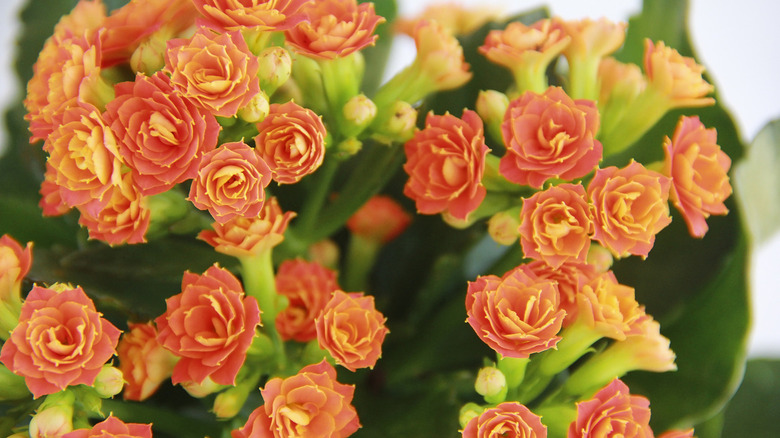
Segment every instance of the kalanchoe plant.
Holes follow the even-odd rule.
[[[39,22],[53,25],[52,35],[38,44],[37,61],[19,59],[21,69],[32,67],[23,109],[12,113],[21,127],[0,164],[0,341],[0,432],[15,436],[336,437],[356,436],[571,437],[637,436],[692,437],[694,428],[718,412],[736,388],[743,362],[747,319],[745,269],[747,248],[731,198],[730,167],[742,154],[738,137],[680,29],[642,34],[657,17],[652,7],[629,23],[560,19],[538,9],[512,18],[456,7],[433,7],[416,18],[396,19],[394,2],[349,0],[241,2],[222,0],[85,0],[43,9],[33,0],[24,14],[26,37]],[[393,32],[411,35],[418,51],[413,61],[385,83],[376,86]]]

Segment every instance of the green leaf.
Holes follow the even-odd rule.
[[[743,383],[725,410],[723,417],[724,424],[722,438],[757,437],[775,437],[780,436],[780,424],[777,420],[777,410],[780,405],[780,359],[758,359],[748,361]]]
[[[733,183],[747,229],[752,238],[752,242],[757,245],[765,241],[780,229],[780,175],[778,171],[780,167],[780,120],[774,120],[762,129],[749,147],[744,159],[735,165]]]

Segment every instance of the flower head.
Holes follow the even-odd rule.
[[[613,166],[597,170],[588,187],[588,195],[593,206],[595,227],[594,238],[619,258],[631,254],[646,257],[653,246],[656,234],[671,222],[669,214],[668,199],[671,180],[655,171],[648,170],[638,162],[632,161],[628,166],[619,169]]]
[[[477,208],[487,192],[481,182],[484,171],[485,158],[489,150],[485,143],[482,123],[477,114],[469,110],[465,110],[461,119],[449,114],[438,116],[431,113],[427,116],[425,129],[417,132],[411,140],[407,141],[404,147],[407,159],[404,168],[409,177],[404,189],[404,194],[415,201],[418,211],[423,214],[433,214],[447,212],[457,219],[466,219],[470,212]]]
[[[15,240],[7,234],[0,237],[0,302],[7,302],[12,295],[16,295],[15,301],[20,301],[19,292],[19,288],[22,280],[28,273],[32,263],[32,250],[33,242],[29,242],[23,247]]]
[[[311,110],[300,106],[291,101],[283,104],[272,104],[268,115],[257,126],[258,134],[255,138],[256,152],[268,165],[272,173],[273,180],[281,184],[292,184],[317,170],[324,161],[326,129],[320,117]]]
[[[276,290],[281,295],[285,296],[289,301],[289,305],[277,315],[275,323],[280,336],[285,340],[293,339],[299,342],[307,342],[317,338],[315,319],[325,308],[334,292],[340,288],[337,282],[336,272],[315,262],[310,262],[300,259],[286,260],[279,266],[275,279]]]
[[[150,323],[129,323],[129,331],[122,336],[117,347],[117,353],[120,363],[119,367],[126,382],[123,394],[124,400],[131,400],[142,401],[149,397],[156,391],[160,384],[172,375],[174,366],[178,358],[172,353],[164,348],[157,339],[157,331],[154,325]]]
[[[111,186],[104,196],[105,200],[105,205],[97,211],[87,208],[79,208],[81,214],[79,223],[88,229],[90,238],[100,240],[112,245],[141,243],[146,242],[145,234],[149,226],[151,213],[147,204],[147,198],[142,195],[134,184],[130,173],[126,173],[119,184]]]
[[[460,3],[452,2],[438,2],[426,6],[424,10],[417,16],[410,18],[398,17],[393,23],[393,30],[413,37],[416,26],[422,21],[435,20],[445,29],[454,35],[468,35],[492,20],[497,18],[501,15],[499,10],[483,6],[469,7]]]
[[[286,31],[286,42],[296,51],[307,56],[322,59],[330,59],[347,56],[368,46],[373,45],[378,37],[373,33],[377,25],[385,21],[384,18],[375,14],[373,3],[361,3],[359,6],[356,0],[323,0],[306,3],[301,10],[308,18],[301,22],[297,26]]]
[[[107,419],[95,425],[90,429],[78,429],[64,435],[62,438],[104,438],[108,437],[127,438],[152,438],[152,433],[151,424],[131,423],[125,423],[111,414]]]
[[[633,288],[618,283],[613,273],[611,271],[594,276],[589,282],[582,286],[576,298],[578,313],[578,320],[597,331],[602,336],[623,341],[628,335],[640,334],[642,319],[648,318],[643,307],[639,305],[635,298],[635,292]]]
[[[35,398],[61,391],[67,387],[82,384],[91,386],[106,362],[114,355],[120,331],[97,312],[93,302],[80,287],[70,288],[66,285],[58,284],[49,289],[35,285],[23,303],[19,323],[3,346],[0,355],[0,360],[9,370],[25,378],[26,383]]]
[[[181,358],[174,368],[172,379],[174,384],[190,381],[201,383],[208,377],[214,382],[227,385],[235,385],[235,378],[246,357],[246,353],[255,335],[255,331],[260,322],[260,312],[256,299],[245,295],[239,280],[229,272],[215,264],[201,275],[185,272],[182,283],[182,292],[166,300],[167,311],[155,320],[159,331],[157,337],[159,343]]]
[[[429,80],[431,88],[426,90],[423,95],[435,91],[447,90],[457,88],[469,81],[473,75],[469,70],[470,66],[464,60],[463,50],[458,40],[435,20],[421,21],[417,26],[414,33],[414,38],[417,54],[413,66],[416,72]]]
[[[209,23],[221,28],[231,30],[240,30],[244,28],[249,28],[261,31],[282,31],[290,28],[306,18],[299,12],[299,8],[310,0],[264,0],[248,2],[240,0],[193,0],[194,5],[206,18]]]
[[[556,268],[552,267],[543,261],[537,260],[524,265],[539,278],[556,282],[558,288],[560,299],[560,306],[566,313],[563,323],[563,327],[568,327],[577,317],[578,310],[577,303],[577,298],[584,286],[597,277],[599,273],[593,265],[571,260],[566,261]]]
[[[505,357],[526,358],[531,354],[554,347],[561,338],[557,336],[566,312],[559,308],[560,299],[558,290],[555,282],[537,277],[532,271],[522,265],[506,273],[502,278],[491,275],[479,277],[473,282],[469,282],[466,299],[467,321],[481,339],[497,352]]]
[[[510,102],[501,127],[502,134],[507,150],[499,165],[499,172],[510,181],[540,189],[546,180],[552,178],[570,180],[585,176],[597,166],[602,157],[602,144],[594,138],[599,129],[599,116],[594,102],[589,100],[572,100],[560,87],[550,87],[541,94],[530,91],[525,92],[522,96]]]
[[[217,222],[223,224],[236,217],[253,217],[261,213],[265,200],[265,188],[271,181],[271,171],[265,161],[259,157],[255,150],[242,142],[224,144],[205,154],[197,175],[190,188],[189,200],[199,209],[209,211]]]
[[[347,220],[346,225],[352,234],[373,242],[386,243],[398,237],[407,227],[413,218],[392,198],[384,195],[376,195],[371,198]]]
[[[507,436],[529,438],[547,438],[547,427],[541,422],[541,418],[533,413],[525,406],[516,402],[505,402],[486,410],[480,415],[470,420],[462,432],[462,438],[482,438],[503,437]]]
[[[577,403],[577,419],[569,426],[567,438],[601,438],[624,437],[651,438],[653,433],[649,425],[650,416],[649,401],[644,397],[630,394],[629,389],[620,379],[615,379],[595,394],[591,399]]]
[[[325,307],[316,319],[315,323],[318,343],[332,355],[337,363],[352,371],[358,368],[368,367],[372,369],[381,355],[381,347],[388,330],[385,325],[386,318],[375,308],[373,296],[365,296],[361,293],[346,293],[337,289],[332,295]]]
[[[697,116],[691,117],[682,116],[671,140],[667,137],[664,143],[665,158],[664,173],[672,179],[670,197],[674,205],[682,214],[691,235],[695,237],[703,237],[708,229],[706,220],[711,214],[723,215],[729,212],[723,202],[733,193],[729,180],[728,173],[732,160],[721,149],[717,143],[717,133],[714,128],[706,129]]]
[[[704,97],[713,91],[714,87],[703,79],[704,67],[696,63],[693,58],[680,55],[675,49],[668,47],[662,42],[655,44],[648,38],[645,42],[644,67],[649,86],[667,98],[672,107],[695,107],[712,105],[715,101],[712,97]]]

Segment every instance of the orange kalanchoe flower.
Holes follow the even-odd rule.
[[[104,241],[111,245],[145,243],[145,234],[149,226],[151,212],[148,207],[146,197],[142,195],[134,184],[130,173],[126,173],[120,184],[111,186],[105,196],[107,203],[99,211],[95,212],[88,208],[79,207],[80,215],[79,223],[88,229],[90,238]]]
[[[612,272],[608,272],[597,275],[581,287],[576,297],[578,312],[577,321],[595,330],[600,336],[623,341],[628,335],[641,334],[642,326],[641,322],[649,317],[636,300],[634,288],[619,283]]]
[[[201,275],[185,272],[182,283],[182,292],[166,300],[167,311],[155,320],[158,328],[157,341],[180,358],[173,371],[172,382],[176,384],[186,382],[202,383],[206,378],[223,385],[234,385],[236,376],[246,358],[247,351],[256,333],[256,328],[260,323],[260,312],[256,298],[245,295],[240,282],[233,274],[215,264],[209,268]]]
[[[508,272],[501,278],[491,275],[478,277],[474,282],[469,282],[466,300],[467,320],[482,341],[504,357],[527,358],[530,354],[546,350],[555,346],[561,338],[557,336],[562,324],[565,312],[560,306],[560,297],[555,281],[539,278],[523,264]]]
[[[75,430],[62,436],[62,438],[100,438],[111,437],[134,438],[152,438],[152,424],[130,423],[126,423],[110,414],[107,419],[95,425],[90,429],[81,429]]]
[[[413,37],[416,26],[422,21],[435,20],[445,29],[454,35],[468,35],[490,21],[497,18],[501,15],[499,10],[481,5],[477,7],[470,7],[454,2],[439,2],[428,5],[418,16],[411,18],[398,18],[393,21],[393,30]]]
[[[663,172],[672,179],[670,198],[675,206],[682,214],[692,237],[703,237],[708,229],[706,220],[711,214],[724,215],[729,212],[723,202],[732,194],[732,188],[729,182],[728,172],[731,164],[731,158],[717,145],[717,133],[714,128],[706,129],[697,116],[689,117],[682,116],[671,140],[667,137],[664,142],[665,159]]]
[[[539,189],[549,178],[558,178],[572,180],[586,175],[597,166],[602,157],[602,145],[595,137],[599,127],[599,117],[595,102],[588,100],[572,100],[560,87],[549,87],[542,95],[528,90],[520,97],[511,101],[505,113],[504,120],[501,126],[502,137],[507,148],[506,154],[500,160],[499,171],[505,178],[517,184],[527,185]]]
[[[280,184],[292,184],[317,170],[322,163],[325,155],[325,145],[326,129],[320,117],[311,110],[300,106],[290,101],[283,104],[272,104],[268,114],[257,126],[258,134],[255,138],[255,150],[270,168],[273,180]]]
[[[620,379],[615,379],[595,394],[591,399],[577,403],[577,419],[569,426],[567,438],[597,438],[615,436],[619,436],[643,438],[653,438],[653,433],[649,425],[650,417],[649,400],[644,397],[630,394],[629,389]]]
[[[403,168],[410,177],[404,188],[404,194],[415,201],[418,212],[424,214],[434,214],[446,212],[455,218],[465,220],[472,211],[476,209],[485,197],[486,190],[481,181],[484,172],[485,158],[489,150],[485,143],[482,121],[474,111],[465,110],[461,119],[449,114],[437,116],[431,112],[427,115],[425,128],[415,133],[413,138],[404,145],[407,160]]]
[[[276,292],[290,300],[288,306],[277,315],[275,323],[278,331],[283,340],[294,340],[300,342],[307,342],[317,338],[317,331],[315,325],[315,320],[329,302],[332,293],[340,289],[337,280],[336,272],[314,262],[310,262],[300,259],[282,261],[275,276]]]
[[[590,245],[593,226],[590,207],[585,198],[586,194],[581,184],[562,184],[537,193],[523,201],[523,206],[520,214],[521,222],[519,227],[520,241],[525,257],[543,261],[556,269],[567,261],[585,262]]]
[[[462,438],[489,438],[503,436],[510,436],[528,438],[547,438],[547,427],[543,424],[540,417],[532,412],[525,406],[516,402],[505,402],[486,410],[478,416],[471,419],[462,432]]]
[[[562,327],[568,327],[577,317],[578,310],[577,305],[577,297],[581,292],[583,287],[597,277],[599,273],[593,265],[582,263],[576,261],[568,260],[555,269],[542,261],[533,261],[526,264],[528,269],[541,279],[550,280],[557,283],[560,299],[560,308],[566,311],[566,315],[563,321]]]
[[[716,103],[712,97],[704,97],[713,91],[714,87],[703,79],[704,67],[696,63],[693,58],[680,55],[676,50],[666,46],[663,42],[654,43],[648,38],[645,42],[644,67],[648,80],[649,86],[657,91],[669,100],[670,107],[695,107],[708,106]]]
[[[265,187],[271,182],[271,171],[265,161],[258,156],[254,149],[241,142],[225,143],[204,155],[197,177],[192,183],[188,199],[199,209],[209,211],[218,223],[223,224],[237,216],[250,217],[257,216],[262,210],[265,199]]]
[[[216,147],[220,127],[213,115],[197,107],[173,88],[168,77],[161,71],[150,77],[138,74],[134,82],[123,82],[115,86],[116,98],[107,105],[105,118],[118,138],[118,150],[124,161],[132,170],[135,182],[143,194],[152,195],[166,191],[181,182],[195,177],[204,154]]]
[[[470,65],[465,62],[462,47],[456,38],[436,21],[432,20],[420,22],[414,32],[414,39],[417,52],[413,66],[413,70],[430,81],[429,89],[427,86],[424,95],[430,92],[448,90],[458,88],[470,80],[473,75],[469,70]],[[409,103],[414,103],[415,99]]]
[[[29,271],[32,261],[32,252],[33,242],[28,242],[24,248],[15,240],[7,234],[0,237],[0,300],[4,301],[6,290],[4,286],[9,286],[20,283]]]
[[[34,398],[61,391],[67,387],[82,384],[91,386],[107,361],[114,355],[120,331],[97,311],[92,301],[80,287],[72,288],[62,284],[56,284],[49,288],[34,286],[23,303],[19,323],[4,344],[0,353],[0,361],[12,372],[23,377]]]
[[[352,234],[373,242],[386,243],[398,237],[408,226],[413,218],[391,197],[382,195],[376,195],[371,198],[347,220],[346,226]]]
[[[285,379],[277,378],[270,379],[261,391],[264,404],[253,411],[244,427],[231,432],[232,438],[276,437],[281,438],[304,437],[321,437],[344,438],[350,436],[361,427],[352,401],[354,394],[354,386],[342,384],[336,381],[336,370],[324,360],[319,363],[306,366],[295,375]]]
[[[594,209],[595,239],[608,249],[617,257],[623,257],[630,254],[646,257],[653,246],[656,234],[671,222],[669,214],[668,199],[671,180],[659,173],[647,169],[639,163],[632,161],[628,166],[619,169],[613,166],[597,170],[588,187],[588,194]]]
[[[245,28],[249,28],[261,31],[283,31],[293,27],[306,17],[299,12],[299,8],[310,0],[259,0],[248,2],[241,0],[192,0],[195,6],[206,18],[209,23],[223,29],[230,30],[241,30]]]
[[[379,36],[373,34],[377,25],[385,21],[383,17],[376,15],[373,3],[361,3],[359,6],[356,0],[321,0],[314,2],[307,2],[301,9],[307,19],[301,22],[297,26],[286,31],[286,42],[297,52],[313,58],[324,59],[333,59],[337,57],[345,57],[375,43]]]
[[[168,40],[165,69],[171,76],[171,85],[187,98],[192,100],[199,106],[217,116],[226,117],[233,117],[240,108],[250,103],[260,90],[258,77],[259,65],[257,57],[251,53],[241,33],[237,31],[230,31],[219,35],[204,27],[200,27],[191,38]]]
[[[212,225],[213,230],[204,230],[199,233],[198,238],[210,244],[218,252],[236,257],[251,257],[269,250],[284,240],[284,234],[291,219],[296,216],[296,212],[282,212],[277,200],[274,196],[264,202],[264,206],[257,217],[236,216],[223,224],[215,221]]]
[[[161,383],[172,375],[174,366],[178,359],[174,354],[164,348],[157,340],[157,331],[154,325],[150,323],[129,323],[130,331],[125,333],[121,338],[117,347],[117,354],[119,358],[119,367],[126,382],[122,397],[126,400],[142,401],[149,397],[157,390]]]
[[[315,321],[318,342],[320,347],[328,351],[337,363],[352,371],[366,367],[373,368],[381,354],[381,347],[388,330],[385,325],[386,318],[375,308],[373,296],[365,296],[361,293],[347,293],[337,289],[332,295],[325,307]]]

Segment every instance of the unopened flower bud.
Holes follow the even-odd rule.
[[[495,242],[501,245],[510,245],[516,242],[519,235],[519,224],[520,226],[519,212],[512,210],[505,211],[501,211],[493,215],[488,221],[488,232]]]
[[[377,112],[377,108],[373,101],[364,95],[360,94],[349,99],[342,109],[345,124],[342,128],[342,132],[345,136],[350,137],[356,136],[366,128],[373,120],[376,116]]]
[[[412,137],[416,129],[417,111],[411,104],[403,101],[395,101],[386,113],[384,120],[380,120],[376,130],[378,140],[389,143],[396,142],[404,142]]]
[[[502,401],[505,399],[507,390],[507,384],[505,376],[498,368],[492,367],[485,367],[479,370],[475,384],[475,388],[476,392],[485,397],[486,401],[493,403],[497,403]]]
[[[32,438],[58,437],[63,435],[73,430],[72,418],[73,414],[73,404],[69,405],[56,405],[40,411],[35,414],[30,421],[29,426],[29,436]]]
[[[340,255],[339,247],[333,240],[325,239],[310,245],[308,252],[309,259],[321,265],[332,269],[335,268],[338,263]]]
[[[273,46],[262,51],[258,57],[259,65],[259,76],[261,88],[269,95],[272,95],[274,91],[288,80],[291,74],[292,66],[292,60],[288,51],[281,47],[277,46]]]
[[[204,381],[200,383],[192,382],[193,381],[180,383],[187,393],[196,398],[202,398],[208,395],[218,391],[222,388],[222,385],[216,383],[208,377]]]
[[[133,71],[138,73],[142,73],[148,76],[152,76],[156,72],[162,69],[165,65],[165,55],[167,48],[166,43],[167,39],[163,39],[158,37],[153,37],[140,44],[130,57],[130,66]]]
[[[613,261],[613,255],[609,250],[596,243],[591,243],[586,259],[587,263],[595,267],[598,272],[606,272],[611,268]]]
[[[249,123],[259,123],[269,114],[270,108],[268,97],[264,91],[260,90],[250,101],[247,105],[239,109],[237,115],[243,120]]]
[[[236,416],[246,401],[249,394],[249,385],[237,385],[239,386],[231,387],[217,395],[214,402],[213,409],[214,414],[219,418],[225,419]]]
[[[477,113],[486,125],[488,133],[497,140],[502,141],[501,130],[501,124],[503,121],[504,115],[509,104],[509,99],[505,94],[495,90],[481,90],[477,98],[476,107]]]
[[[346,158],[354,155],[358,153],[362,148],[362,142],[353,137],[350,137],[339,143],[336,147],[339,156]]]
[[[463,405],[459,412],[459,423],[462,428],[466,426],[470,420],[480,415],[484,411],[483,407],[473,402],[470,402]]]
[[[124,385],[123,372],[114,366],[104,366],[102,370],[97,375],[93,386],[98,395],[103,398],[111,398],[122,391]]]

